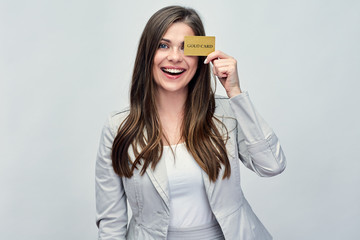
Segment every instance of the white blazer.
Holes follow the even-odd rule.
[[[255,110],[249,98],[248,93],[245,92],[230,99],[216,96],[216,105],[215,116],[225,124],[229,134],[229,139],[226,145],[231,167],[231,178],[222,179],[223,173],[222,168],[216,182],[210,182],[206,173],[202,172],[205,188],[211,209],[219,224],[226,240],[267,240],[272,238],[269,233],[254,213],[245,198],[240,185],[240,160],[249,168],[261,176],[267,177],[277,175],[285,169],[286,160],[276,135]],[[111,157],[111,148],[119,126],[130,111],[124,110],[110,115],[103,129],[96,161],[96,222],[99,229],[98,239],[107,240],[123,239],[134,240],[166,240],[169,222],[169,189],[165,161],[160,161],[154,170],[149,166],[144,175],[140,175],[141,165],[131,178],[121,178],[113,172]],[[128,225],[127,200],[132,210],[132,217]],[[134,157],[131,149],[130,156]]]

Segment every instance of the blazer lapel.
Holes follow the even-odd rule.
[[[164,159],[160,159],[154,170],[149,166],[146,171],[146,172],[157,191],[164,201],[167,207],[170,208],[169,188],[168,184],[167,171]]]
[[[210,203],[211,203],[211,197],[213,194],[215,183],[210,181],[208,174],[203,170],[202,171],[202,175],[205,187],[206,192]],[[217,105],[216,107],[215,114],[214,114],[220,121],[224,122],[224,115],[222,111],[221,113],[221,109],[217,109],[218,107]],[[215,125],[217,126],[220,131],[224,131],[223,126],[219,124],[215,121]],[[219,177],[222,176],[223,172],[224,171],[220,170]]]

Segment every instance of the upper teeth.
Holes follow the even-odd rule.
[[[174,69],[164,68],[164,71],[171,73],[180,73],[184,71],[183,69]]]

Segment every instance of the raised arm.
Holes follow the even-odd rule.
[[[237,121],[237,142],[239,150],[239,156],[242,162],[249,168],[261,176],[267,177],[276,175],[282,172],[286,166],[286,159],[279,142],[278,138],[270,127],[259,114],[254,107],[247,92],[242,92],[240,88],[240,83],[237,68],[237,61],[232,57],[220,51],[216,51],[208,55],[204,63],[207,64],[212,61],[213,65],[212,71],[218,78],[225,89],[227,94],[230,99],[230,104],[231,110]],[[229,106],[223,106],[226,110]]]

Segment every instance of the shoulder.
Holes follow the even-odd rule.
[[[130,111],[130,109],[129,108],[125,108],[119,111],[114,111],[108,114],[108,117],[106,123],[110,129],[113,134],[116,135],[118,131],[118,129],[121,123],[125,120],[128,115]]]

